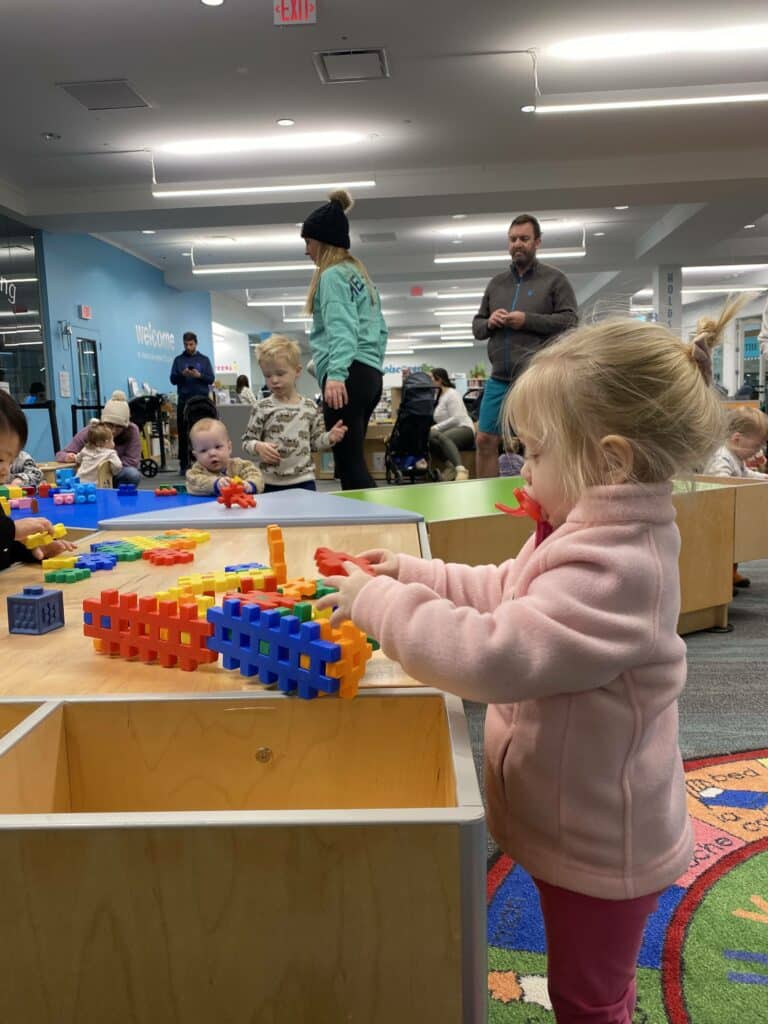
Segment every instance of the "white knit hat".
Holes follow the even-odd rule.
[[[130,412],[125,393],[120,390],[116,390],[112,393],[111,397],[105,404],[102,411],[102,421],[109,424],[122,427],[127,427],[130,421]]]

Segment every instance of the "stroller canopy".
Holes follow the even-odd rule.
[[[416,416],[422,416],[432,418],[436,402],[435,393],[435,384],[427,373],[420,371],[414,371],[407,376],[404,381],[400,408],[399,413]]]

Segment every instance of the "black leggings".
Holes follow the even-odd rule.
[[[379,370],[354,360],[349,367],[346,383],[348,403],[339,410],[331,409],[324,401],[323,414],[327,430],[340,420],[348,427],[344,438],[333,447],[335,474],[340,480],[342,490],[363,489],[377,486],[366,465],[364,454],[364,440],[370,418],[381,397],[383,384],[383,374]],[[325,383],[323,379],[322,386],[324,392]]]

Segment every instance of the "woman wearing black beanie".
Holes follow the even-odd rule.
[[[350,254],[349,226],[346,212],[353,204],[348,192],[340,190],[331,193],[328,202],[311,213],[303,224],[301,233],[306,243],[306,253],[314,261],[316,268],[308,293],[306,309],[313,317],[310,346],[324,400],[324,418],[328,430],[341,419],[347,427],[347,434],[333,449],[337,476],[343,490],[377,486],[367,468],[364,455],[364,440],[369,420],[381,397],[387,332],[377,291],[364,265]]]

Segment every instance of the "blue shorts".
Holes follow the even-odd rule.
[[[504,382],[489,378],[485,384],[478,417],[478,430],[485,433],[496,435],[502,435],[501,416],[501,408],[511,386],[510,382]]]

